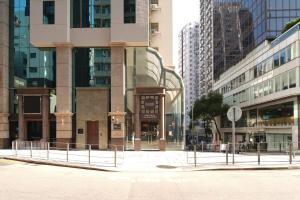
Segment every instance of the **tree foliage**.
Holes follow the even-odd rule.
[[[288,30],[295,25],[300,22],[300,17],[298,17],[294,19],[285,24],[284,29],[283,27],[282,33],[286,32]]]
[[[215,92],[210,92],[207,96],[203,96],[202,98],[195,101],[193,109],[193,118],[196,119],[201,119],[204,121],[213,121],[216,127],[216,129],[220,139],[221,139],[221,135],[215,119],[215,117],[220,116],[225,114],[229,108],[228,104],[223,104],[223,95]],[[190,113],[190,116],[192,116],[192,113]]]

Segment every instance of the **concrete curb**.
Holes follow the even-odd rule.
[[[37,160],[22,158],[18,158],[10,156],[0,156],[0,159],[3,159],[16,161],[29,163],[45,165],[56,166],[61,167],[65,167],[81,169],[91,170],[109,172],[120,172],[117,170],[112,170],[98,167],[92,166],[87,166],[82,164],[66,163],[51,161],[47,161]]]

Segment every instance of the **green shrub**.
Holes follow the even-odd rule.
[[[285,24],[284,29],[283,27],[282,33],[286,32],[288,30],[299,22],[300,22],[300,17],[298,17],[294,19]]]

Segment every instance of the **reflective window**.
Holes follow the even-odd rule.
[[[111,26],[111,7],[110,0],[72,0],[72,15],[71,20],[72,28],[107,28]]]
[[[279,53],[276,53],[276,55],[275,53],[273,57],[274,61],[274,67],[275,69],[279,67],[280,64],[279,59]]]
[[[282,65],[286,63],[287,61],[286,49],[282,49],[284,50],[281,50],[280,55],[280,65]]]
[[[276,77],[275,78],[275,92],[277,92],[281,90],[281,78],[282,77],[278,76]]]
[[[136,23],[136,0],[124,0],[124,23]]]
[[[288,73],[287,72],[283,74],[282,75],[282,90],[284,90],[288,89],[288,84],[289,86],[288,79]]]
[[[43,1],[43,23],[46,24],[55,24],[55,1]]]
[[[73,51],[73,58],[75,70],[75,87],[110,87],[111,79],[111,52],[110,48],[74,48]]]
[[[55,87],[56,77],[56,52],[54,48],[37,48],[33,47],[30,43],[29,24],[29,16],[30,0],[15,0],[13,13],[14,17],[13,29],[15,30],[10,33],[14,33],[13,38],[12,50],[11,71],[11,79],[12,81],[10,86],[15,88],[26,87],[40,87],[51,88]],[[53,1],[44,1],[43,5],[47,5],[45,10],[49,17],[50,16],[51,6],[52,4],[54,7]],[[46,19],[50,19],[50,23],[52,18],[50,17]],[[54,15],[54,9],[53,12]]]
[[[289,73],[289,88],[293,88],[296,87],[296,70],[294,69],[295,70],[291,70]]]

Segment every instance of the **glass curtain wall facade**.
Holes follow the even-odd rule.
[[[72,28],[107,28],[111,26],[111,11],[110,0],[72,0],[71,3],[71,22]]]
[[[139,88],[160,87],[165,88],[165,126],[165,130],[167,142],[167,150],[172,144],[181,145],[184,138],[184,110],[183,85],[179,75],[172,70],[163,67],[162,60],[157,51],[151,48],[135,47],[137,48],[131,47],[126,49],[125,55],[126,75],[126,110],[127,114],[126,119],[127,120],[126,141],[130,143],[132,139],[134,127],[134,114],[135,110],[134,97],[134,92],[135,88]]]
[[[29,24],[30,8],[30,0],[15,0],[10,3],[11,12],[10,41],[11,45],[10,46],[10,94],[11,97],[10,106],[11,113],[17,113],[17,104],[16,89],[21,88],[49,88],[52,90],[51,94],[51,98],[55,100],[56,72],[56,53],[55,49],[47,48],[36,48],[30,44]],[[56,103],[51,101],[51,105]],[[51,112],[55,112],[53,108]]]
[[[219,76],[242,59],[251,51],[265,40],[268,39],[274,40],[278,35],[280,35],[285,24],[296,17],[300,16],[300,0],[221,0],[214,0],[213,12],[214,24],[213,26],[214,30],[214,67],[213,72],[214,76],[214,80],[219,80]],[[229,25],[225,25],[227,21]]]

